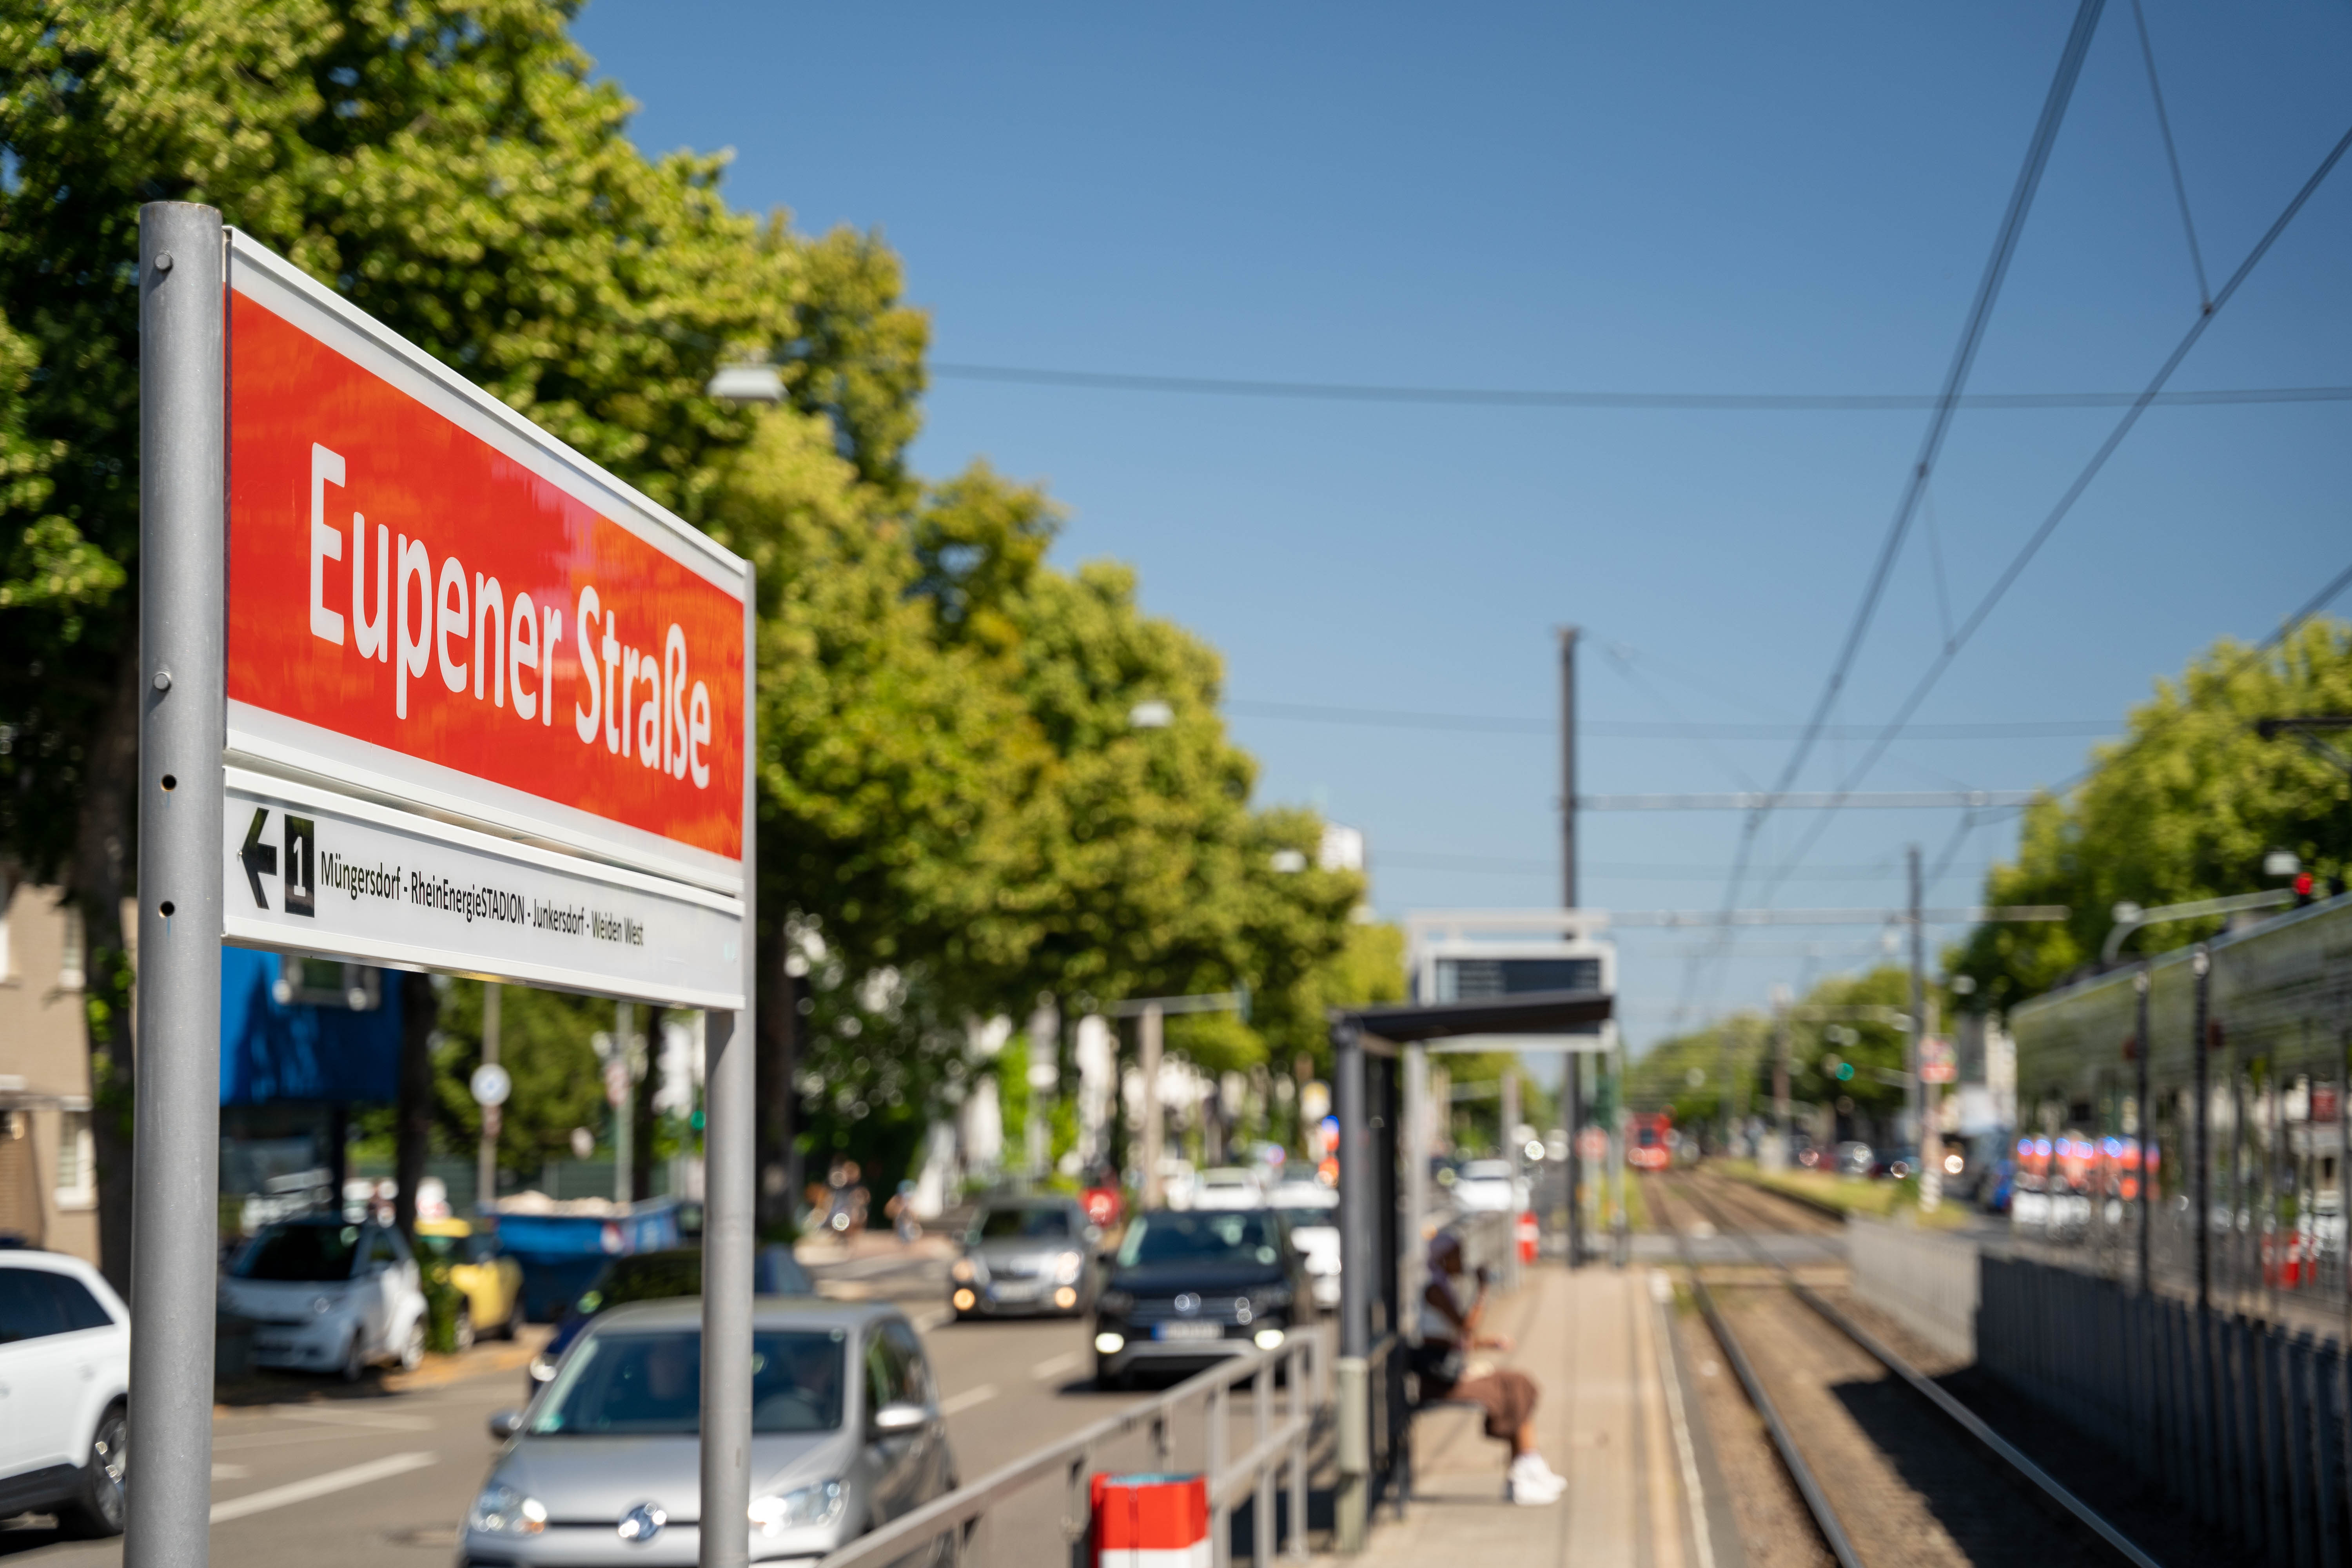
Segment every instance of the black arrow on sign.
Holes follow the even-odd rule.
[[[268,815],[268,808],[257,808],[249,831],[242,847],[239,859],[247,874],[257,906],[266,911],[268,908],[260,879],[262,874],[276,875],[278,870],[278,852],[275,847],[263,844],[261,840]]]

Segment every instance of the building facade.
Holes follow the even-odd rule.
[[[0,1242],[43,1247],[97,1261],[96,1184],[90,1123],[90,1087],[84,1009],[86,944],[80,911],[66,905],[59,889],[37,886],[0,870]]]

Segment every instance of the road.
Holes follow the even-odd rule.
[[[496,1449],[486,1426],[491,1414],[520,1403],[527,1347],[485,1346],[464,1360],[435,1361],[415,1379],[366,1383],[351,1391],[322,1380],[315,1387],[289,1380],[280,1403],[216,1409],[214,1428],[215,1562],[264,1568],[335,1563],[338,1568],[411,1568],[450,1560],[459,1522]],[[810,1261],[827,1294],[902,1300],[928,1341],[961,1477],[970,1480],[1148,1394],[1105,1394],[1093,1390],[1087,1325],[1068,1320],[948,1324],[940,1305],[946,1292],[944,1251],[933,1245],[910,1255],[885,1243],[876,1251]],[[64,1542],[43,1516],[0,1522],[0,1557],[43,1566],[120,1563],[120,1542]],[[1058,1500],[1051,1486],[1007,1521],[999,1549],[1034,1535],[1042,1544],[1058,1530]]]

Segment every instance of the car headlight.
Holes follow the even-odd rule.
[[[1133,1309],[1134,1300],[1131,1294],[1119,1290],[1107,1290],[1100,1295],[1097,1300],[1098,1310],[1103,1315],[1116,1317],[1123,1316]]]
[[[982,1270],[975,1259],[966,1257],[956,1260],[950,1268],[951,1278],[960,1282],[970,1283],[981,1278]]]
[[[467,1531],[477,1533],[517,1537],[535,1536],[545,1530],[549,1512],[542,1502],[503,1484],[494,1484],[485,1489],[474,1501],[467,1518]]]
[[[749,1507],[750,1520],[763,1536],[773,1537],[787,1530],[828,1524],[840,1518],[845,1504],[846,1491],[841,1480],[832,1479],[798,1489],[776,1496],[755,1499]]]
[[[1056,1283],[1064,1285],[1075,1284],[1079,1279],[1083,1270],[1085,1258],[1081,1253],[1075,1251],[1060,1254],[1055,1263],[1054,1277]]]

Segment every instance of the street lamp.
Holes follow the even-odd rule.
[[[780,369],[772,363],[761,362],[722,365],[706,384],[706,395],[716,399],[740,404],[777,403],[782,400],[784,393]]]

